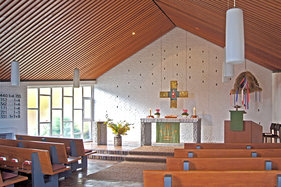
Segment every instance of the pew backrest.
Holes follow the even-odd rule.
[[[253,170],[251,171],[273,170],[281,170],[281,157],[269,158],[260,157],[254,158],[176,158],[168,157],[166,161],[166,166],[167,170],[173,170],[177,171],[177,170],[181,171],[185,170],[212,171],[248,171]]]
[[[48,142],[38,141],[20,140],[1,139],[0,140],[0,145],[11,146],[15,147],[19,147],[19,144],[22,144],[23,148],[30,148],[48,150],[50,154],[51,150],[51,148],[53,145],[56,149],[58,159],[59,163],[62,163],[67,164],[68,162],[67,155],[65,147],[63,143]]]
[[[281,149],[175,149],[174,152],[174,157],[177,158],[184,158],[188,157],[190,158],[194,157],[199,158],[222,158],[241,157],[281,157]]]
[[[259,186],[266,187],[271,187],[275,186],[277,187],[281,187],[281,176],[280,178],[281,171],[271,170],[273,171],[211,171],[167,171],[163,170],[159,171],[148,171],[144,170],[143,173],[144,183],[144,187],[149,187],[153,186],[153,187],[176,186],[202,186],[215,187],[236,186],[240,186],[255,187]]]
[[[71,142],[75,142],[76,150],[78,155],[76,156],[85,156],[85,151],[83,141],[82,139],[63,138],[55,137],[46,137],[38,136],[20,135],[16,135],[16,139],[19,140],[25,140],[40,141],[53,142],[60,143],[64,143],[65,147],[67,151],[68,154],[71,146]]]
[[[29,173],[31,173],[31,164],[27,164],[33,159],[31,157],[32,153],[38,153],[39,158],[42,171],[42,173],[49,175],[53,175],[53,169],[50,158],[49,151],[45,150],[35,149],[31,149],[15,147],[7,146],[0,145],[0,164],[2,168],[12,168],[22,172]]]
[[[281,144],[275,143],[185,143],[184,146],[185,149],[281,149]]]

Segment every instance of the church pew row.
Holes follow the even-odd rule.
[[[71,171],[75,171],[78,167],[78,161],[81,160],[81,157],[77,157],[67,156],[65,147],[63,143],[47,142],[38,141],[18,140],[4,139],[0,139],[0,145],[10,146],[15,147],[30,148],[48,150],[50,154],[52,164],[65,164],[71,167]],[[71,174],[70,170],[65,173],[60,175],[60,177],[68,176]]]
[[[28,177],[24,176],[18,175],[17,174],[3,171],[1,171],[0,174],[0,185],[1,187],[4,186],[14,187],[14,184],[17,183],[27,180],[28,180]]]
[[[259,186],[266,187],[281,187],[281,171],[277,170],[265,171],[168,171],[162,170],[156,171],[152,171],[144,170],[143,173],[144,183],[144,187],[184,187],[197,186],[220,187],[230,186],[249,187],[255,187]]]
[[[202,171],[252,171],[275,170],[281,170],[281,156],[280,158],[274,157],[276,158],[268,158],[260,157],[258,158],[167,158],[166,162],[166,166],[167,170],[176,171],[183,171],[183,170],[187,171],[191,170]]]
[[[45,150],[34,149],[6,146],[0,145],[0,166],[2,169],[6,169],[20,172],[30,174],[32,175],[32,186],[35,187],[48,187],[46,186],[58,187],[58,177],[59,173],[65,172],[71,168],[62,164],[52,164],[50,156],[49,151]],[[50,179],[45,183],[45,178]]]
[[[174,152],[174,157],[177,158],[219,158],[248,157],[281,157],[281,149],[175,149]]]
[[[68,155],[75,157],[81,157],[82,163],[77,166],[78,167],[83,169],[87,169],[87,159],[88,155],[96,153],[96,151],[84,149],[83,139],[62,138],[56,137],[46,137],[38,136],[20,135],[16,135],[16,139],[19,140],[23,140],[40,141],[53,142],[60,143],[64,143]]]
[[[15,147],[30,148],[47,150],[49,151],[51,156],[55,156],[51,158],[52,162],[59,163],[69,164],[73,162],[75,162],[81,159],[82,158],[76,157],[68,157],[66,151],[65,147],[63,143],[47,142],[38,141],[18,140],[4,139],[0,139],[0,145],[3,145]]]
[[[184,143],[184,149],[281,149],[281,144],[275,143]]]

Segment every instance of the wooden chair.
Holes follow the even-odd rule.
[[[270,140],[270,143],[277,143],[278,135],[279,133],[280,135],[280,125],[275,123],[271,123],[270,128],[270,133],[263,133],[263,143],[268,143],[268,140]],[[280,141],[280,138],[279,139]]]

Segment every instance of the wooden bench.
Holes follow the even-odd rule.
[[[47,142],[39,141],[19,140],[4,139],[0,139],[0,145],[11,146],[15,147],[30,148],[48,150],[50,154],[52,164],[65,164],[71,167],[71,171],[69,170],[65,172],[67,173],[62,174],[61,172],[60,177],[66,177],[70,175],[72,171],[76,170],[75,163],[76,163],[82,158],[80,157],[67,156],[66,150],[64,145],[63,143]]]
[[[265,171],[167,171],[163,170],[161,171],[143,171],[144,187],[174,187],[197,186],[220,187],[230,186],[249,187],[281,187],[281,171],[277,170]]]
[[[91,150],[84,149],[83,139],[62,138],[56,137],[44,137],[38,136],[20,135],[16,135],[16,138],[19,140],[23,140],[42,141],[51,142],[64,143],[66,149],[68,154],[71,156],[76,157],[80,156],[82,161],[81,165],[77,163],[76,167],[78,168],[87,169],[87,157],[88,155],[96,153],[95,151]],[[74,164],[73,167],[75,167]]]
[[[184,149],[281,149],[281,144],[273,143],[235,143],[185,143],[184,145]]]
[[[224,158],[243,157],[281,157],[281,149],[175,149],[174,152],[174,157],[177,158],[187,158],[185,157],[194,158]]]
[[[190,170],[209,171],[248,171],[253,170],[251,171],[273,170],[281,170],[281,157],[269,158],[260,157],[258,158],[167,158],[166,162],[167,170],[173,170],[177,171],[177,170],[181,171],[185,170],[186,171]]]
[[[4,169],[21,172],[29,174],[32,174],[32,186],[35,187],[58,187],[58,174],[70,169],[70,168],[62,164],[52,164],[50,158],[49,151],[45,150],[34,149],[6,146],[0,145],[0,167]],[[44,182],[46,177],[49,178],[48,182]]]
[[[3,171],[0,171],[0,185],[1,187],[4,186],[14,187],[14,184],[17,183],[27,180],[28,180],[28,177],[24,176],[18,175],[17,174]]]

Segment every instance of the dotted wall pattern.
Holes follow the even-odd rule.
[[[170,115],[180,115],[183,109],[187,109],[191,115],[194,105],[202,121],[202,142],[223,142],[224,138],[224,120],[229,120],[229,110],[233,108],[230,103],[230,99],[229,92],[232,88],[235,79],[238,74],[245,70],[245,64],[235,66],[235,74],[234,79],[226,83],[222,83],[222,63],[224,59],[224,49],[179,28],[176,28],[171,31],[137,53],[124,61],[100,77],[95,86],[95,121],[104,120],[106,112],[114,121],[125,120],[134,123],[134,127],[127,135],[123,137],[123,141],[131,141],[140,142],[140,118],[146,117],[149,113],[149,107],[154,114],[155,109],[160,109],[161,116]],[[266,132],[268,124],[271,120],[271,71],[264,68],[251,62],[247,61],[247,69],[255,75],[264,91],[262,103],[253,103],[245,118],[254,121],[263,125]],[[160,98],[160,91],[169,91],[171,80],[178,80],[178,91],[189,91],[189,98],[178,98],[178,109],[170,109],[170,99],[166,98]],[[189,124],[181,126],[181,142],[192,142],[192,132]],[[113,136],[108,128],[108,141],[113,142]],[[155,128],[152,133],[155,142]],[[261,112],[257,113],[258,107]],[[262,111],[263,117],[259,115]]]

